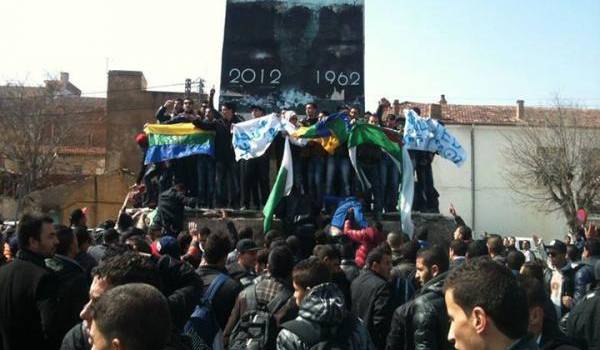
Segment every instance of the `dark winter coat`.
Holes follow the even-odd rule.
[[[7,350],[21,349],[25,350],[38,349],[52,349],[57,348],[60,342],[56,318],[58,314],[58,281],[54,273],[47,269],[43,257],[27,250],[19,250],[16,255],[14,261],[1,267],[0,270],[0,338],[2,342],[0,349]]]
[[[453,349],[447,340],[447,336],[449,328],[449,321],[444,300],[443,283],[448,273],[442,273],[426,283],[419,294],[412,301],[397,308],[394,313],[390,332],[387,338],[387,342],[386,349]]]
[[[600,289],[596,289],[585,296],[571,311],[567,323],[567,335],[570,337],[581,341],[583,346],[587,347],[588,350],[600,350],[600,322],[598,319],[598,315],[600,315]]]
[[[333,283],[326,283],[315,287],[308,293],[302,301],[300,307],[299,314],[296,320],[301,322],[305,322],[307,327],[313,327],[317,332],[321,333],[326,332],[335,334],[336,330],[342,325],[343,320],[347,317],[354,317],[346,311],[342,292]],[[376,350],[364,325],[357,320],[356,325],[348,342],[346,349],[353,350]],[[277,338],[277,350],[306,350],[311,348],[306,344],[294,333],[286,329],[282,329]]]
[[[351,285],[352,313],[363,321],[375,345],[379,349],[384,349],[386,338],[390,328],[390,323],[394,308],[390,284],[383,277],[368,269],[364,269]]]
[[[88,301],[89,289],[91,281],[83,267],[73,260],[65,256],[56,254],[52,259],[46,259],[46,263],[47,267],[53,270],[57,276],[59,282],[58,291],[58,306],[61,311],[57,316],[56,322],[58,322],[59,334],[65,334],[75,325],[81,321],[79,315],[83,307]]]
[[[156,218],[156,222],[164,228],[168,230],[171,234],[176,235],[183,229],[184,215],[184,210],[185,206],[192,207],[196,206],[196,198],[186,197],[183,193],[179,192],[174,188],[171,188],[160,194],[159,199]]]

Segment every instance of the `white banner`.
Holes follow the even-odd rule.
[[[410,150],[419,150],[439,153],[439,155],[453,162],[458,166],[462,165],[465,161],[467,157],[464,149],[455,137],[449,133],[445,127],[437,121],[429,117],[425,118],[419,116],[412,110],[403,110],[406,117],[406,123],[404,129],[404,143],[406,148]]]
[[[249,159],[259,157],[265,153],[277,134],[282,128],[282,123],[276,114],[273,113],[266,116],[245,121],[237,124],[233,124],[232,141],[234,148],[236,160],[245,159]]]

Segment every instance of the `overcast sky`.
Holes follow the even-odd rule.
[[[524,99],[527,105],[548,104],[556,94],[588,107],[600,107],[600,1],[594,0],[505,0],[499,1],[463,0],[441,1],[366,0],[366,62],[365,73],[367,108],[372,110],[379,97],[426,102],[437,101],[443,92],[450,103],[481,104],[512,104],[518,99]],[[182,91],[184,78],[204,77],[209,86],[219,84],[225,8],[225,0],[166,1],[98,0],[75,1],[67,0],[1,0],[0,5],[0,81],[26,79],[33,84],[41,83],[48,74],[56,75],[61,71],[69,72],[73,83],[89,96],[105,96],[107,69],[143,71],[149,86],[155,90]]]

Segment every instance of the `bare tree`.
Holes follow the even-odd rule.
[[[60,148],[71,135],[74,125],[69,120],[76,115],[80,109],[79,97],[64,95],[64,87],[57,80],[48,80],[45,86],[39,86],[35,87],[27,86],[22,82],[13,83],[0,87],[0,129],[2,133],[0,140],[0,154],[5,160],[5,168],[16,174],[17,190],[16,196],[20,206],[24,197],[35,190],[44,187],[58,156]]]
[[[516,132],[506,136],[508,143],[506,150],[505,177],[511,187],[524,201],[546,212],[562,212],[571,230],[575,231],[577,227],[576,212],[580,207],[590,211],[600,200],[600,129],[594,128],[585,109],[568,106],[557,98],[554,107],[542,113],[538,110],[530,114],[526,112],[525,120]]]

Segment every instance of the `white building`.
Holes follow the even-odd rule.
[[[519,236],[530,236],[536,233],[547,242],[552,239],[562,239],[568,231],[565,220],[561,212],[545,213],[526,203],[509,187],[506,178],[504,151],[508,144],[506,136],[513,135],[521,130],[518,121],[540,118],[551,108],[525,107],[523,101],[519,101],[513,106],[480,106],[447,104],[443,94],[439,104],[424,104],[408,102],[401,103],[402,108],[419,107],[425,115],[430,115],[444,122],[451,133],[457,137],[466,151],[468,159],[460,168],[451,162],[440,157],[436,157],[433,163],[434,183],[440,195],[440,211],[447,215],[450,202],[454,205],[467,224],[471,226],[477,236],[485,232]],[[600,110],[585,109],[585,114],[600,125]]]

